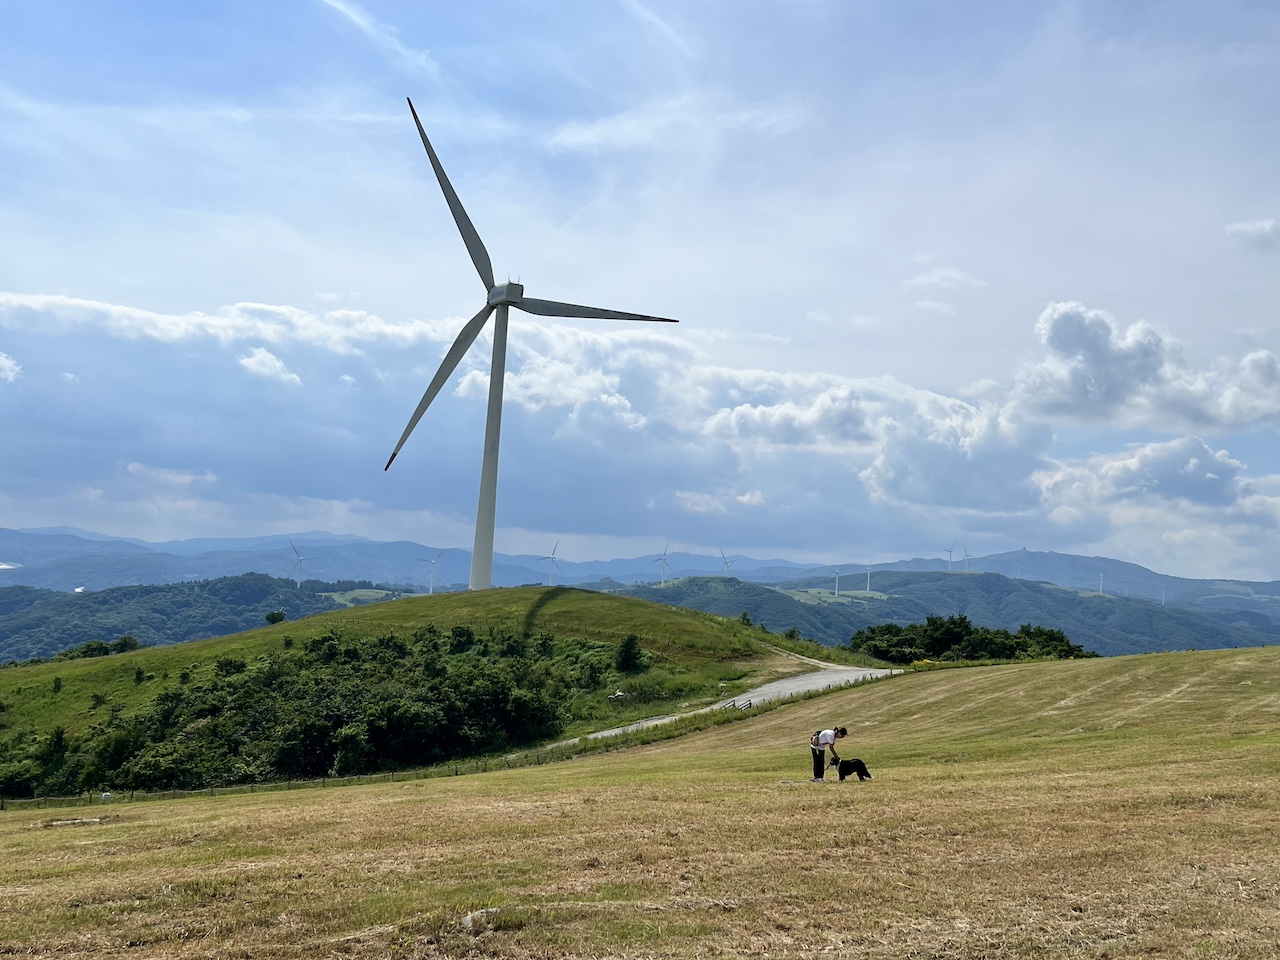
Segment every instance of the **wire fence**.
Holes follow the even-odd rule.
[[[648,719],[620,732],[584,734],[572,740],[502,755],[458,760],[422,768],[346,776],[218,786],[189,790],[138,791],[132,790],[89,792],[70,797],[0,798],[0,809],[99,807],[138,802],[252,794],[422,780],[470,775],[561,762],[593,754],[615,752],[677,737],[759,715],[789,703],[816,698],[837,689],[855,687],[884,678],[866,677],[798,694],[754,703],[752,699],[736,700],[687,714]]]

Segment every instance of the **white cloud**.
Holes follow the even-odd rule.
[[[719,103],[705,95],[686,94],[672,99],[644,103],[638,107],[591,121],[574,120],[562,123],[547,140],[550,149],[591,153],[646,150],[665,151],[695,147],[704,150],[715,147],[734,133],[775,136],[788,132],[805,121],[804,111],[791,104],[776,103],[750,107]]]
[[[357,4],[346,0],[319,0],[321,2],[337,11],[353,24],[372,41],[391,55],[394,61],[400,65],[422,70],[432,75],[438,74],[438,66],[428,52],[409,49],[401,42],[394,28],[382,23]]]
[[[1241,479],[1244,465],[1222,450],[1214,451],[1199,437],[1187,436],[1170,441],[1130,445],[1126,452],[1092,456],[1082,463],[1063,465],[1038,473],[1036,478],[1046,498],[1057,506],[1066,505],[1081,510],[1121,501],[1181,501],[1208,506],[1236,506],[1249,495],[1248,486]]]
[[[11,383],[15,381],[21,374],[22,368],[12,357],[5,353],[0,352],[0,380]]]
[[[147,338],[166,343],[204,337],[227,343],[255,340],[271,343],[298,342],[317,346],[337,354],[360,354],[356,344],[387,342],[403,345],[421,341],[444,341],[456,336],[457,321],[406,321],[394,323],[363,311],[337,310],[318,315],[297,307],[251,303],[239,303],[223,307],[213,314],[194,311],[183,314],[167,314],[91,300],[55,295],[31,295],[0,292],[0,326],[48,333],[82,328],[97,329],[125,339]]]
[[[736,501],[745,506],[756,507],[764,505],[766,499],[762,490],[752,490],[735,497]]]
[[[152,467],[136,462],[130,462],[124,467],[131,476],[165,486],[187,487],[197,482],[208,483],[215,483],[218,477],[211,472],[206,470],[202,473]]]
[[[1121,426],[1145,426],[1166,430],[1179,424],[1200,428],[1234,429],[1280,425],[1280,364],[1269,350],[1256,350],[1238,359],[1220,357],[1210,369],[1193,369],[1183,361],[1179,343],[1142,320],[1122,330],[1111,315],[1076,302],[1053,303],[1041,313],[1036,330],[1048,352],[1046,359],[1025,365],[1017,375],[1016,401],[1030,414],[1084,421],[1109,421]]]
[[[1234,245],[1250,246],[1262,250],[1268,250],[1280,246],[1280,231],[1274,218],[1239,222],[1228,224],[1224,229],[1229,241]]]
[[[948,303],[941,301],[927,299],[923,300],[915,301],[912,305],[917,308],[929,312],[940,314],[947,316],[955,316],[957,312],[955,307]]]
[[[269,379],[273,379],[291,385],[301,385],[301,380],[299,376],[289,371],[283,362],[273,354],[264,348],[255,346],[247,356],[240,358],[239,363],[252,374]]]
[[[67,383],[76,384],[80,383],[80,379],[76,374],[68,372],[63,372],[62,377],[63,381]]]
[[[622,6],[638,19],[651,26],[672,46],[687,58],[693,58],[694,54],[692,49],[685,39],[664,20],[659,17],[637,0],[622,0]]]
[[[931,287],[945,290],[978,289],[986,286],[986,282],[973,277],[961,269],[947,266],[935,268],[903,282],[904,287]]]
[[[674,495],[677,503],[686,511],[697,514],[722,514],[726,512],[726,508],[721,500],[712,494],[691,491],[677,490]]]

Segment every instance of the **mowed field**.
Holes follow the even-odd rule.
[[[67,957],[691,957],[808,955],[901,958],[1261,958],[1280,957],[1280,647],[950,670],[906,675],[804,702],[677,740],[551,765],[452,779],[84,808],[0,811],[0,954]],[[876,780],[810,785],[807,734],[835,722],[851,728],[844,753],[866,759]],[[102,823],[58,827],[55,820],[102,816]]]

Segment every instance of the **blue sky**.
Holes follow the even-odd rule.
[[[404,105],[411,96],[499,274],[523,281],[527,294],[678,318],[678,327],[512,317],[496,549],[584,560],[682,549],[855,563],[1025,548],[1108,555],[1184,576],[1279,577],[1280,425],[1280,10],[1272,3],[1003,3],[699,0],[442,3],[330,0],[203,4],[8,0],[0,19],[0,527],[74,526],[155,540],[321,530],[469,549],[478,483],[489,343],[482,337],[387,474],[381,469],[443,353],[484,298]]]

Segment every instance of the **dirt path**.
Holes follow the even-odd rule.
[[[855,668],[840,666],[767,645],[778,654],[794,658],[820,668],[811,672],[771,682],[736,696],[696,710],[648,718],[626,725],[596,732],[548,745],[552,747],[566,746],[586,740],[610,737],[672,722],[681,718],[722,709],[745,708],[817,691],[847,686],[857,682],[901,672],[897,670],[866,668]]]

